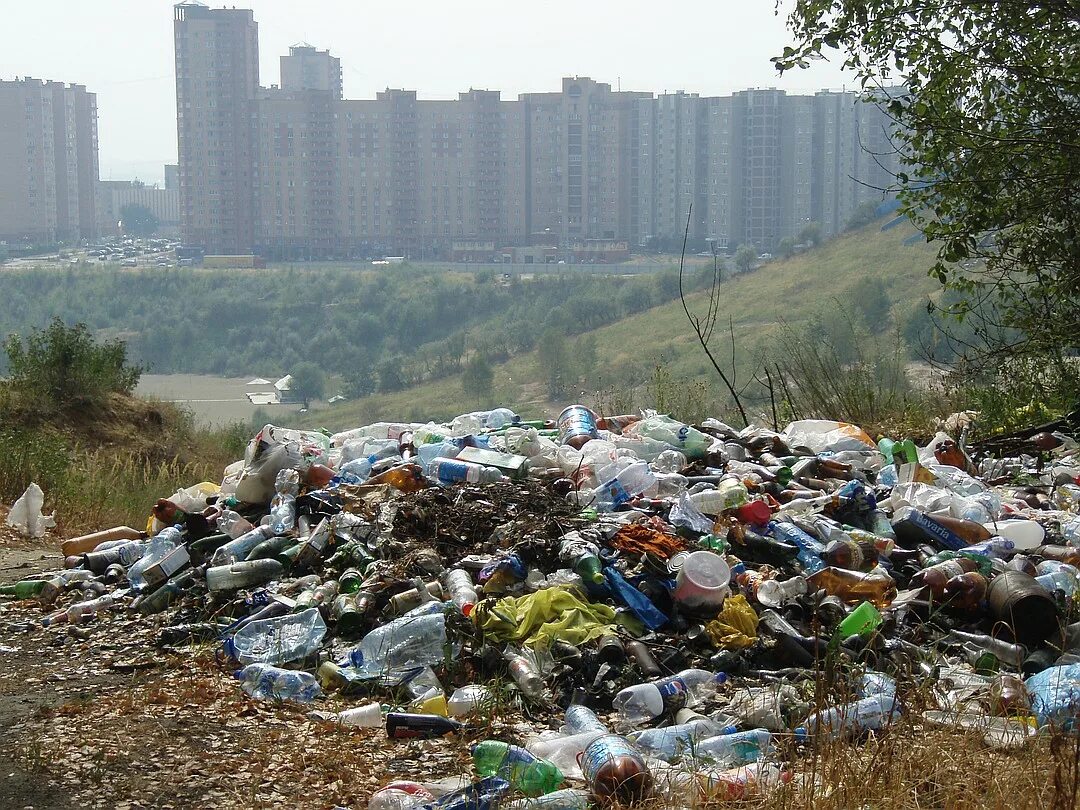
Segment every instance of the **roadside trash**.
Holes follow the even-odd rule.
[[[691,426],[657,413],[603,415],[573,404],[553,419],[526,422],[508,408],[465,414],[445,424],[381,422],[334,434],[265,425],[218,483],[200,482],[149,505],[146,532],[122,525],[63,541],[64,568],[0,585],[6,609],[37,612],[37,632],[87,634],[116,620],[153,622],[159,647],[212,643],[220,665],[252,698],[305,703],[308,717],[399,741],[470,749],[475,774],[453,784],[392,781],[370,796],[369,810],[502,807],[559,810],[646,799],[671,805],[762,796],[799,773],[799,747],[888,733],[897,723],[960,729],[999,749],[1019,748],[1050,729],[1080,730],[1080,623],[1068,624],[1080,598],[1080,450],[1068,436],[1049,450],[997,459],[941,434],[925,445],[906,437],[871,437],[858,426],[826,420],[799,420],[778,433],[755,425],[739,431],[712,418]],[[36,537],[45,529],[41,490],[32,484],[13,508],[8,522]]]
[[[35,538],[43,537],[47,529],[55,527],[54,514],[43,515],[42,510],[44,503],[44,493],[36,483],[31,483],[20,497],[13,504],[7,516],[6,522],[21,534]]]

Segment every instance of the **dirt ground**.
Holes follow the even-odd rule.
[[[392,778],[438,779],[466,770],[461,741],[388,742],[382,731],[346,729],[306,718],[309,707],[270,704],[247,699],[229,670],[216,662],[210,645],[166,651],[155,648],[156,624],[116,612],[75,627],[41,627],[42,609],[33,601],[0,603],[0,808],[114,807],[119,808],[244,807],[365,807],[371,792]],[[55,538],[36,543],[17,539],[0,526],[0,582],[11,582],[34,571],[54,570],[62,565]],[[319,704],[318,709],[337,710],[347,705],[339,697]]]

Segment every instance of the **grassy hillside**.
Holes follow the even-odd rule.
[[[769,346],[782,322],[797,325],[817,315],[838,318],[853,286],[865,276],[880,279],[892,304],[892,321],[902,321],[938,287],[926,274],[935,251],[920,240],[906,247],[903,241],[914,233],[908,225],[881,231],[881,220],[787,260],[777,260],[757,270],[724,282],[719,318],[724,325],[731,318],[744,370],[758,351]],[[657,384],[677,396],[686,396],[688,383],[703,380],[707,389],[700,395],[719,402],[718,382],[691,330],[678,299],[585,333],[595,341],[596,355],[604,372],[582,380],[578,398],[589,404],[632,407],[655,402]],[[445,418],[472,409],[502,404],[529,415],[551,413],[558,404],[546,400],[545,360],[537,348],[495,365],[494,397],[479,398],[464,391],[459,374],[391,394],[372,395],[307,415],[307,423],[337,429],[381,419]],[[718,328],[712,344],[722,358],[730,354],[726,331]],[[705,292],[689,295],[692,310],[703,312],[708,301]],[[665,373],[657,381],[655,367],[662,364]]]

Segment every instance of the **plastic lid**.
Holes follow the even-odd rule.
[[[807,740],[810,736],[807,728],[801,726],[795,728],[793,732],[796,739],[801,742]]]

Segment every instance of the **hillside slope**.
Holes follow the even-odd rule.
[[[892,304],[893,317],[902,319],[938,288],[927,275],[935,250],[920,240],[904,245],[914,232],[908,225],[882,230],[882,220],[786,260],[776,260],[755,271],[724,282],[719,318],[722,325],[731,320],[743,363],[785,322],[795,325],[817,315],[838,314],[852,286],[865,275],[880,279]],[[339,429],[379,420],[445,418],[476,408],[503,404],[525,414],[548,414],[556,404],[545,401],[545,359],[534,349],[495,366],[494,397],[482,399],[463,391],[460,374],[391,394],[376,394],[306,415],[307,424]],[[661,363],[676,383],[704,379],[712,385],[715,377],[691,330],[678,300],[654,307],[584,334],[595,340],[596,353],[607,372],[582,382],[581,400],[592,403],[596,391],[612,386],[644,385],[653,368]],[[725,330],[719,328],[713,342],[722,357],[730,353]],[[708,301],[705,292],[688,296],[691,309],[702,313]]]

